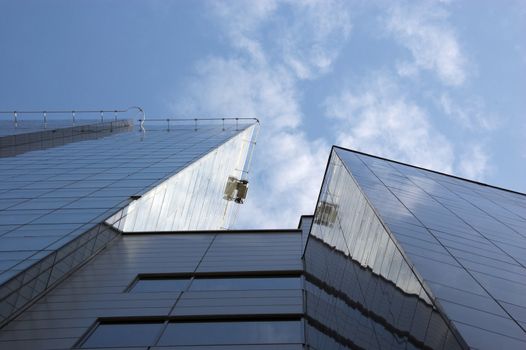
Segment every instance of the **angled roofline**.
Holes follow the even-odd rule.
[[[488,187],[508,192],[524,196],[526,196],[526,193],[521,192],[492,185],[485,183],[461,177],[450,174],[437,171],[406,163],[374,155],[359,151],[348,148],[342,147],[337,145],[333,145],[332,149],[336,148],[355,153],[386,161],[422,170],[449,177],[465,181],[479,185]]]

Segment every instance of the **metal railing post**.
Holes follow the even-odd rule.
[[[145,120],[145,113],[143,109],[141,107],[137,106],[131,106],[133,107],[129,107],[126,111],[127,111],[131,109],[137,109],[141,114],[142,116],[140,120],[139,118],[140,126],[140,130],[141,132],[145,132],[144,124]]]

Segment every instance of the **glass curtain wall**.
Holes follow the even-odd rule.
[[[433,295],[434,301],[470,346],[481,349],[494,349],[500,347],[511,349],[522,349],[526,348],[526,264],[526,195],[380,158],[335,147],[335,152],[388,230]],[[371,248],[357,249],[366,252]]]
[[[429,289],[423,285],[419,276],[395,239],[378,218],[375,212],[336,152],[332,151],[311,230],[304,253],[306,284],[307,343],[314,349],[360,348],[367,349],[465,349],[465,343],[439,310]]]
[[[223,198],[223,191],[229,175],[239,176],[244,169],[247,151],[251,144],[255,122],[212,125],[194,125],[190,125],[168,128],[164,126],[149,126],[145,132],[139,128],[123,133],[108,132],[101,138],[75,139],[65,145],[61,142],[49,148],[36,150],[0,159],[0,325],[26,304],[85,260],[118,234],[103,222],[132,203],[148,203],[154,205],[138,216],[141,227],[150,222],[161,223],[174,212],[187,220],[177,221],[178,229],[203,228],[221,228],[229,224],[234,212]],[[175,174],[185,172],[182,176],[173,178]],[[159,192],[164,199],[157,200]],[[185,186],[183,191],[179,189],[178,185]],[[182,197],[194,199],[181,201]]]
[[[168,178],[133,202],[112,217],[107,222],[122,231],[127,232],[192,230],[204,230],[225,229],[229,227],[233,221],[239,205],[233,201],[228,201],[223,197],[229,175],[239,179],[244,178],[244,173],[248,171],[245,167],[253,139],[256,126],[251,126],[233,137],[229,140],[213,149],[204,156],[194,161],[172,177]]]

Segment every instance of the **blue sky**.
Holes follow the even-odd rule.
[[[206,116],[257,116],[263,122],[254,162],[249,199],[239,212],[240,227],[291,227],[296,225],[299,214],[312,213],[331,145],[335,144],[524,192],[526,186],[526,2],[518,1],[294,1],[10,1],[0,0],[0,109],[111,108],[141,105],[149,115]]]

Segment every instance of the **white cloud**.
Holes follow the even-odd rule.
[[[350,7],[347,2],[334,0],[317,0],[301,1],[289,0],[289,5],[293,14],[293,21],[284,22],[279,39],[285,63],[289,65],[300,79],[311,79],[319,74],[329,71],[341,48],[351,31]]]
[[[258,161],[255,165],[255,175],[264,179],[251,187],[251,196],[238,219],[240,227],[296,227],[300,215],[313,213],[324,170],[330,151],[330,146],[321,140],[309,141],[302,132],[292,132],[282,131],[271,135],[267,133],[260,138],[260,145]]]
[[[302,128],[302,114],[298,96],[298,81],[304,79],[311,79],[329,71],[350,31],[350,18],[348,9],[343,1],[323,1],[319,0],[299,1],[286,0],[282,1],[229,1],[213,3],[211,17],[218,19],[230,46],[235,49],[226,57],[212,57],[199,62],[195,76],[186,83],[184,94],[173,105],[173,109],[180,113],[228,116],[259,117],[262,125],[252,167],[250,195],[238,214],[238,227],[296,227],[300,215],[313,213],[330,147],[322,139],[311,141],[306,137]]]
[[[470,179],[483,180],[487,177],[490,169],[489,162],[489,155],[480,142],[469,141],[469,137],[464,138],[461,143],[454,145],[452,141],[434,127],[426,110],[405,96],[398,85],[396,79],[385,74],[378,74],[366,79],[366,83],[351,89],[345,89],[341,94],[328,98],[325,103],[327,116],[341,121],[338,125],[338,144],[345,147],[447,173],[453,173]]]
[[[203,113],[207,115],[224,116],[258,117],[266,124],[265,128],[278,129],[299,127],[301,118],[300,107],[297,101],[295,82],[291,74],[281,67],[269,67],[265,65],[255,64],[252,60],[243,58],[229,59],[215,57],[201,62],[197,66],[197,73],[185,86],[185,94],[174,105],[174,109],[184,113],[195,114]]]
[[[397,41],[411,52],[413,60],[409,62],[405,61],[398,63],[398,73],[402,76],[414,76],[421,70],[429,70],[437,74],[441,81],[447,85],[456,86],[463,84],[466,79],[467,71],[467,60],[459,43],[455,32],[448,22],[446,10],[440,4],[432,2],[417,2],[409,5],[398,3],[391,6],[385,19],[385,25],[388,32],[394,35]]]
[[[451,96],[449,93],[445,92],[440,97],[437,102],[441,110],[456,123],[471,131],[488,131],[497,128],[499,124],[499,118],[496,116],[489,113],[482,99],[477,97],[465,98],[460,105]]]
[[[483,180],[487,175],[489,169],[488,162],[489,158],[487,152],[484,151],[482,145],[476,144],[467,147],[461,156],[458,167],[460,175],[470,179],[477,180]]]
[[[351,29],[350,8],[346,1],[336,0],[314,0],[302,1],[288,0],[274,1],[270,0],[258,1],[237,0],[213,3],[214,11],[213,15],[220,19],[232,45],[248,53],[260,63],[265,62],[284,65],[300,79],[311,79],[329,71]],[[267,46],[262,47],[263,40]]]
[[[266,56],[260,42],[260,30],[263,25],[270,20],[278,8],[278,4],[276,0],[247,1],[239,0],[232,0],[230,1],[214,1],[210,3],[212,9],[211,16],[219,19],[220,24],[224,29],[229,40],[229,44],[238,49],[250,54],[252,59],[262,63],[266,60]]]
[[[427,112],[413,102],[408,100],[399,90],[395,82],[385,75],[376,75],[369,79],[365,85],[353,90],[349,89],[337,96],[326,99],[326,111],[327,115],[342,121],[344,125],[339,125],[338,144],[347,147],[381,156],[406,162],[424,167],[446,172],[451,172],[453,168],[454,154],[452,144],[432,126]]]
[[[239,227],[295,227],[301,214],[309,214],[313,212],[330,148],[328,143],[321,139],[311,141],[305,134],[299,92],[299,82],[306,79],[313,80],[330,71],[350,34],[351,26],[351,13],[347,2],[314,0],[302,1],[285,0],[237,1],[214,2],[210,16],[218,21],[232,50],[225,55],[206,58],[197,65],[195,74],[184,85],[184,90],[173,105],[175,111],[191,115],[257,117],[263,122],[252,169],[250,195],[238,215]],[[327,114],[336,119],[338,124],[337,141],[341,145],[450,173],[461,160],[456,158],[451,143],[434,128],[426,111],[401,92],[394,79],[378,75],[360,89],[347,89],[340,94],[327,100]],[[466,78],[465,61],[454,32],[447,26],[445,14],[432,15],[429,6],[406,7],[396,5],[388,11],[387,29],[412,52],[413,62],[398,62],[399,75],[416,75],[423,69],[434,71],[445,84],[460,85]],[[465,173],[478,174],[485,166],[480,166],[483,153],[475,150],[468,155],[480,161],[463,162],[461,166]],[[451,102],[448,106],[452,115],[456,113]]]

